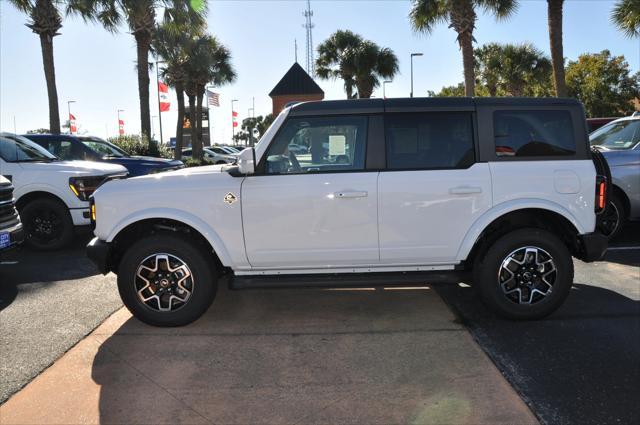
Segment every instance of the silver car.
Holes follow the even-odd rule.
[[[640,219],[640,112],[636,112],[632,116],[623,118],[613,121],[590,134],[590,143],[603,153],[611,169],[613,187],[610,196],[610,204],[601,225],[601,231],[612,238],[618,234],[627,220]]]

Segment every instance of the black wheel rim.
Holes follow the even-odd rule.
[[[48,208],[42,208],[35,210],[28,220],[26,224],[28,236],[31,241],[36,244],[42,246],[50,245],[60,240],[63,233],[63,220],[56,211]]]
[[[531,305],[541,302],[551,294],[557,278],[557,270],[553,257],[546,251],[536,246],[526,246],[515,250],[505,257],[499,268],[498,275],[498,280],[503,293],[512,303],[523,305]]]
[[[620,213],[615,203],[609,202],[607,207],[600,222],[599,228],[604,235],[609,236],[615,233],[619,227],[620,221]]]
[[[135,273],[134,282],[137,297],[142,304],[155,311],[166,313],[178,310],[188,303],[193,293],[194,279],[191,271],[186,262],[173,255],[165,253],[155,253],[141,261]]]

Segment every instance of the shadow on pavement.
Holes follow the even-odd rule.
[[[508,321],[497,318],[480,303],[472,288],[451,285],[435,287],[441,296],[454,308],[479,343],[545,424],[586,424],[637,423],[640,418],[640,409],[638,384],[640,380],[640,303],[611,290],[583,284],[575,284],[569,298],[558,311],[545,320],[526,322]]]
[[[86,256],[85,248],[92,235],[86,231],[79,231],[70,247],[61,251],[45,252],[33,251],[25,247],[21,247],[3,254],[2,261],[7,263],[0,265],[0,310],[4,309],[13,302],[19,291],[17,286],[25,284],[46,285],[51,282],[78,279],[95,275],[99,272]]]

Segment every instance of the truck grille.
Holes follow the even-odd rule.
[[[13,187],[10,185],[0,185],[0,229],[6,229],[14,226],[20,222],[19,216],[15,208],[13,197]]]

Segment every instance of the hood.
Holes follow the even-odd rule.
[[[172,179],[180,179],[191,176],[214,174],[218,174],[225,170],[226,170],[233,166],[226,164],[222,164],[218,165],[214,165],[194,167],[184,168],[179,169],[156,174],[152,174],[135,177],[128,179],[128,181],[147,181],[151,180],[160,182]]]
[[[141,166],[147,168],[161,168],[181,166],[183,162],[179,161],[170,159],[140,156],[132,156],[130,157],[114,157],[106,158],[105,161],[113,163],[121,164],[125,166],[130,165],[134,165]]]
[[[34,162],[24,162],[19,164],[22,166],[27,167],[31,170],[36,170],[46,172],[63,172],[85,176],[97,176],[115,174],[127,174],[127,169],[120,165],[89,161],[73,161]]]

